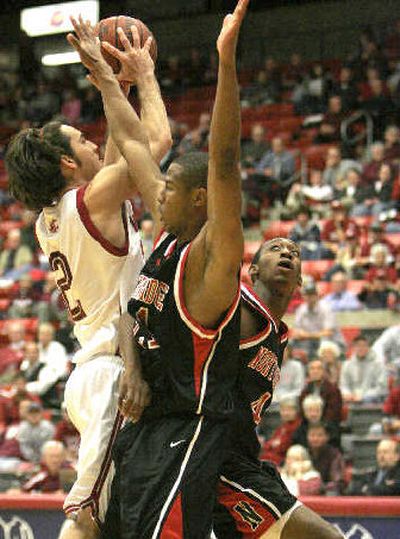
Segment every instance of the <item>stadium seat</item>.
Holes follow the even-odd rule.
[[[382,405],[378,404],[355,404],[349,406],[349,423],[353,433],[359,436],[367,434],[371,425],[374,423],[381,421],[383,414],[382,409]]]
[[[366,468],[375,467],[376,465],[376,448],[381,438],[373,438],[355,437],[352,442],[353,448],[352,454],[353,456],[353,474],[355,469],[361,470]]]
[[[247,241],[245,242],[244,251],[244,261],[250,263],[260,246],[260,242],[258,241]]]
[[[385,236],[397,249],[400,248],[400,233],[386,233]]]
[[[271,222],[268,226],[263,232],[264,239],[267,240],[271,239],[275,237],[288,237],[289,232],[293,227],[296,222],[292,220],[290,221],[275,221]]]
[[[334,265],[335,261],[326,259],[327,260],[317,260],[303,261],[302,266],[302,270],[303,274],[312,276],[317,281],[321,280],[330,268]]]
[[[325,166],[327,151],[333,144],[323,144],[319,145],[313,145],[304,150],[304,155],[309,169],[314,169],[323,170]]]
[[[359,327],[351,326],[343,326],[341,329],[342,334],[345,341],[348,346],[350,346],[355,338],[359,335],[361,331]]]

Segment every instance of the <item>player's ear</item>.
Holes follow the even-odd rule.
[[[70,156],[66,155],[62,155],[60,161],[60,165],[62,172],[71,173],[71,171],[73,171],[77,168],[77,164],[75,160]]]
[[[207,204],[207,190],[203,187],[199,187],[192,190],[192,202],[194,206],[206,206]]]
[[[251,264],[248,271],[249,274],[253,284],[255,283],[259,276],[259,266],[256,264]]]

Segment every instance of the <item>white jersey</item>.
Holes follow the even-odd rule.
[[[84,201],[85,187],[67,191],[56,206],[44,208],[36,223],[36,231],[40,246],[49,259],[50,268],[55,272],[57,284],[69,309],[70,315],[75,324],[74,332],[81,346],[74,357],[74,363],[81,363],[100,355],[116,355],[118,351],[118,322],[120,314],[125,308],[134,288],[144,260],[140,237],[135,224],[132,205],[128,200],[123,204],[122,211],[126,237],[125,245],[119,249],[104,238],[91,219]]]

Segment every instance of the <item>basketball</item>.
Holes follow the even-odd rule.
[[[120,41],[117,30],[118,27],[122,28],[125,34],[132,44],[132,35],[131,28],[134,24],[137,27],[140,39],[140,45],[143,46],[150,35],[153,39],[150,48],[150,54],[154,62],[157,60],[157,45],[154,36],[147,26],[140,20],[127,16],[121,16],[114,16],[100,20],[95,27],[95,31],[101,41],[106,41],[118,49],[123,50],[123,47]],[[102,49],[102,53],[107,62],[112,68],[114,73],[118,73],[120,69],[120,62],[106,51]]]

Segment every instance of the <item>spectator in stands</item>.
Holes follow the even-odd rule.
[[[375,352],[377,359],[382,365],[386,365],[390,370],[396,367],[396,361],[400,359],[400,323],[387,328],[382,333],[375,341],[372,346],[372,350]]]
[[[280,409],[281,423],[275,430],[269,438],[269,439],[262,444],[260,455],[260,460],[266,460],[272,462],[278,466],[282,464],[285,458],[286,453],[292,442],[293,433],[296,431],[300,424],[301,420],[298,416],[298,409],[296,399],[285,399],[280,401]]]
[[[370,402],[382,402],[387,392],[388,385],[387,374],[381,363],[377,361],[376,354],[371,349],[367,337],[360,335],[353,340],[353,353],[351,357],[343,363],[340,381],[340,388],[345,402],[367,403]]]
[[[345,232],[345,241],[338,246],[335,258],[335,263],[325,275],[324,280],[330,280],[332,275],[338,271],[342,271],[351,276],[352,279],[359,279],[363,278],[365,271],[363,267],[362,251],[362,247],[360,244],[360,239],[355,229],[351,228]]]
[[[318,495],[321,491],[321,476],[315,469],[312,464],[310,456],[306,448],[300,445],[294,445],[288,449],[286,456],[285,463],[281,471],[281,477],[288,489],[293,495],[297,496]]]
[[[296,399],[299,397],[304,385],[304,368],[301,362],[294,358],[292,354],[293,350],[291,345],[288,344],[284,352],[283,359],[280,371],[280,379],[279,383],[275,389],[273,399],[273,404],[278,404],[283,400],[292,399]]]
[[[34,286],[32,278],[29,274],[26,274],[21,276],[18,282],[18,289],[13,298],[8,313],[9,318],[32,318],[37,317],[38,311],[37,304],[39,295]]]
[[[381,165],[384,161],[385,148],[383,142],[376,142],[370,146],[370,158],[364,166],[362,173],[363,181],[367,183],[373,184],[378,176],[378,173]]]
[[[30,394],[38,396],[46,408],[59,408],[61,398],[57,390],[57,386],[58,382],[65,379],[68,373],[66,359],[64,361],[56,356],[47,361],[41,361],[40,356],[39,347],[34,341],[26,344],[24,360],[21,365],[21,371],[24,375],[26,382],[26,389]]]
[[[65,448],[61,442],[53,440],[49,440],[43,444],[41,454],[42,454],[41,463],[41,470],[27,481],[22,487],[22,492],[33,493],[64,493],[61,475],[63,471],[69,469],[73,471],[66,461]]]
[[[332,213],[331,218],[327,219],[322,229],[321,236],[326,248],[331,251],[332,255],[336,254],[341,244],[345,243],[346,234],[349,230],[359,235],[359,231],[356,222],[348,216],[348,211],[342,203],[336,200],[334,200],[331,204]]]
[[[342,106],[342,101],[340,97],[341,96],[333,95],[328,99],[328,108],[321,122],[318,133],[313,142],[319,144],[335,142],[339,142],[341,138],[340,129],[341,124],[345,116]]]
[[[210,113],[204,112],[200,114],[198,126],[184,136],[177,149],[179,155],[192,151],[201,151],[207,146],[208,142],[208,138],[210,126],[210,118],[211,120]]]
[[[241,150],[241,162],[243,167],[252,169],[256,167],[263,156],[270,151],[270,146],[266,139],[266,133],[264,127],[260,123],[256,123],[251,126],[250,140],[243,142]]]
[[[19,443],[21,454],[24,459],[34,463],[39,463],[41,458],[41,451],[43,444],[47,441],[52,439],[54,435],[54,427],[51,422],[43,418],[43,410],[40,404],[32,401],[29,405],[26,412],[25,417],[21,422],[18,431],[17,438]]]
[[[197,87],[202,86],[204,81],[203,77],[207,67],[204,59],[201,54],[201,51],[196,47],[192,47],[190,50],[189,57],[184,64],[184,85],[191,87]]]
[[[366,241],[363,245],[361,254],[364,259],[364,264],[374,264],[375,262],[373,257],[372,252],[375,252],[375,245],[383,245],[387,247],[388,254],[391,258],[386,261],[390,263],[393,262],[396,251],[396,247],[387,237],[385,231],[384,225],[378,221],[375,221],[370,224],[368,236]]]
[[[21,409],[23,412],[26,408],[26,404],[35,401],[39,402],[39,399],[28,392],[26,388],[26,382],[22,373],[17,373],[13,380],[10,388],[4,388],[0,390],[0,423],[6,427],[18,423],[22,420]]]
[[[81,115],[81,101],[75,89],[67,89],[63,94],[62,99],[61,112],[62,116],[66,119],[67,123],[73,125],[77,123],[80,119]]]
[[[0,277],[16,279],[30,269],[33,257],[32,253],[28,246],[21,244],[21,234],[19,229],[13,229],[7,234],[6,247],[0,254]]]
[[[293,434],[292,439],[293,443],[299,444],[307,447],[307,434],[309,426],[312,425],[319,424],[323,419],[324,410],[327,410],[324,402],[320,395],[316,394],[309,394],[304,399],[302,403],[302,413],[303,415],[301,423],[297,430]],[[324,421],[329,435],[329,442],[334,446],[340,449],[341,445],[341,436],[339,424],[331,421]]]
[[[322,420],[326,422],[330,422],[338,424],[341,420],[342,406],[342,396],[340,390],[337,385],[330,383],[327,379],[322,361],[316,358],[310,361],[308,365],[308,381],[300,396],[300,404],[309,395],[319,395],[323,400],[324,405],[322,417]]]
[[[178,55],[172,55],[167,58],[166,65],[162,67],[162,72],[160,76],[160,83],[161,87],[167,91],[172,94],[177,93],[183,89],[183,72],[180,64],[180,60]]]
[[[395,183],[395,173],[393,168],[387,163],[382,163],[379,168],[377,177],[374,183],[374,194],[373,199],[374,203],[371,207],[371,214],[377,217],[384,212],[396,207],[396,201],[393,200],[393,194]]]
[[[55,340],[54,341],[55,331],[54,326],[49,323],[43,323],[39,325],[38,332],[39,354],[40,363],[47,364],[51,362],[60,364],[60,371],[64,369],[67,363],[66,351],[63,345]]]
[[[367,309],[396,309],[398,298],[398,292],[396,291],[388,280],[387,270],[383,269],[377,269],[369,280],[365,282],[362,289],[358,295],[359,299]]]
[[[309,180],[307,184],[302,184],[297,182],[293,184],[289,192],[285,206],[289,208],[292,212],[296,213],[299,207],[307,205],[312,207],[313,212],[318,214],[321,216],[325,215],[329,204],[333,198],[333,190],[331,186],[323,183],[321,171],[316,169],[309,172]]]
[[[289,233],[289,238],[301,247],[302,260],[317,260],[321,258],[321,251],[320,230],[317,223],[311,220],[311,212],[309,206],[300,206],[296,215],[296,223]]]
[[[400,448],[397,440],[385,439],[379,442],[376,451],[377,468],[373,471],[362,474],[353,475],[351,483],[346,493],[350,495],[381,496],[400,496]]]
[[[395,125],[391,125],[386,128],[384,135],[384,160],[393,163],[398,163],[400,159],[400,132],[399,128]]]
[[[300,348],[306,351],[308,357],[313,357],[317,350],[322,340],[327,339],[332,340],[342,347],[344,345],[342,336],[337,325],[335,315],[329,306],[320,301],[318,297],[318,293],[314,281],[304,284],[303,291],[305,302],[298,307],[295,314],[294,326],[292,332],[293,343],[294,348]]]
[[[317,358],[321,360],[324,368],[324,375],[326,380],[332,384],[338,386],[340,378],[341,366],[341,360],[340,362],[341,352],[339,346],[335,343],[331,341],[325,340],[320,344],[317,354]]]
[[[322,481],[322,490],[326,495],[335,496],[342,494],[344,487],[344,475],[345,465],[343,457],[338,449],[334,447],[328,442],[329,438],[328,431],[324,423],[309,425],[307,436],[307,444],[308,448],[314,468],[320,473]]]
[[[251,107],[274,103],[278,101],[280,97],[280,83],[274,78],[274,74],[263,69],[258,72],[253,82],[241,90],[241,103],[242,107]]]
[[[375,200],[375,196],[374,185],[363,183],[360,170],[353,168],[349,168],[346,173],[341,188],[337,188],[335,194],[336,198],[346,207],[350,209],[349,213],[350,217],[366,216],[371,215],[371,209]]]
[[[21,213],[21,220],[24,225],[20,228],[21,244],[27,246],[34,254],[38,246],[35,233],[35,223],[37,216],[35,212],[25,209],[23,209]]]
[[[66,450],[66,460],[73,464],[77,464],[80,439],[79,433],[71,421],[67,412],[65,403],[63,403],[61,407],[62,413],[62,418],[56,425],[56,429],[54,439],[62,442]]]
[[[291,55],[288,66],[287,66],[283,75],[283,86],[288,90],[292,90],[298,83],[304,79],[306,74],[306,70],[302,58],[300,54],[296,52]]]
[[[358,100],[358,96],[359,92],[353,76],[353,72],[351,68],[347,66],[343,66],[340,71],[338,81],[334,82],[331,87],[330,92],[332,95],[336,95],[340,97],[342,102],[343,111],[347,113],[352,111],[357,108]]]
[[[9,382],[13,377],[18,369],[22,359],[25,345],[25,329],[23,323],[18,321],[9,321],[7,327],[8,346],[0,348],[0,382],[3,383]]]
[[[51,120],[52,117],[60,111],[60,104],[59,97],[54,93],[46,82],[42,81],[38,83],[35,93],[30,100],[30,105],[27,109],[27,118],[30,122],[41,125]]]
[[[329,148],[327,151],[325,166],[322,179],[324,185],[330,185],[335,193],[342,186],[347,172],[350,168],[354,168],[357,170],[361,169],[361,168],[357,161],[346,159],[342,159],[342,153],[340,147],[336,145]]]
[[[43,292],[41,300],[38,302],[37,307],[39,323],[52,322],[57,322],[66,323],[68,319],[68,313],[61,293],[56,284],[55,275],[53,271],[49,271],[46,275],[43,287]]]
[[[394,110],[394,105],[392,101],[385,91],[384,85],[382,79],[375,79],[368,81],[371,89],[371,96],[361,103],[361,107],[371,115],[374,123],[374,134],[375,138],[380,139],[383,135],[385,126],[392,117]]]
[[[332,292],[324,296],[322,301],[328,304],[333,312],[344,311],[354,311],[359,310],[363,307],[355,294],[347,289],[348,279],[346,272],[341,271],[337,271],[332,275],[331,280]]]

